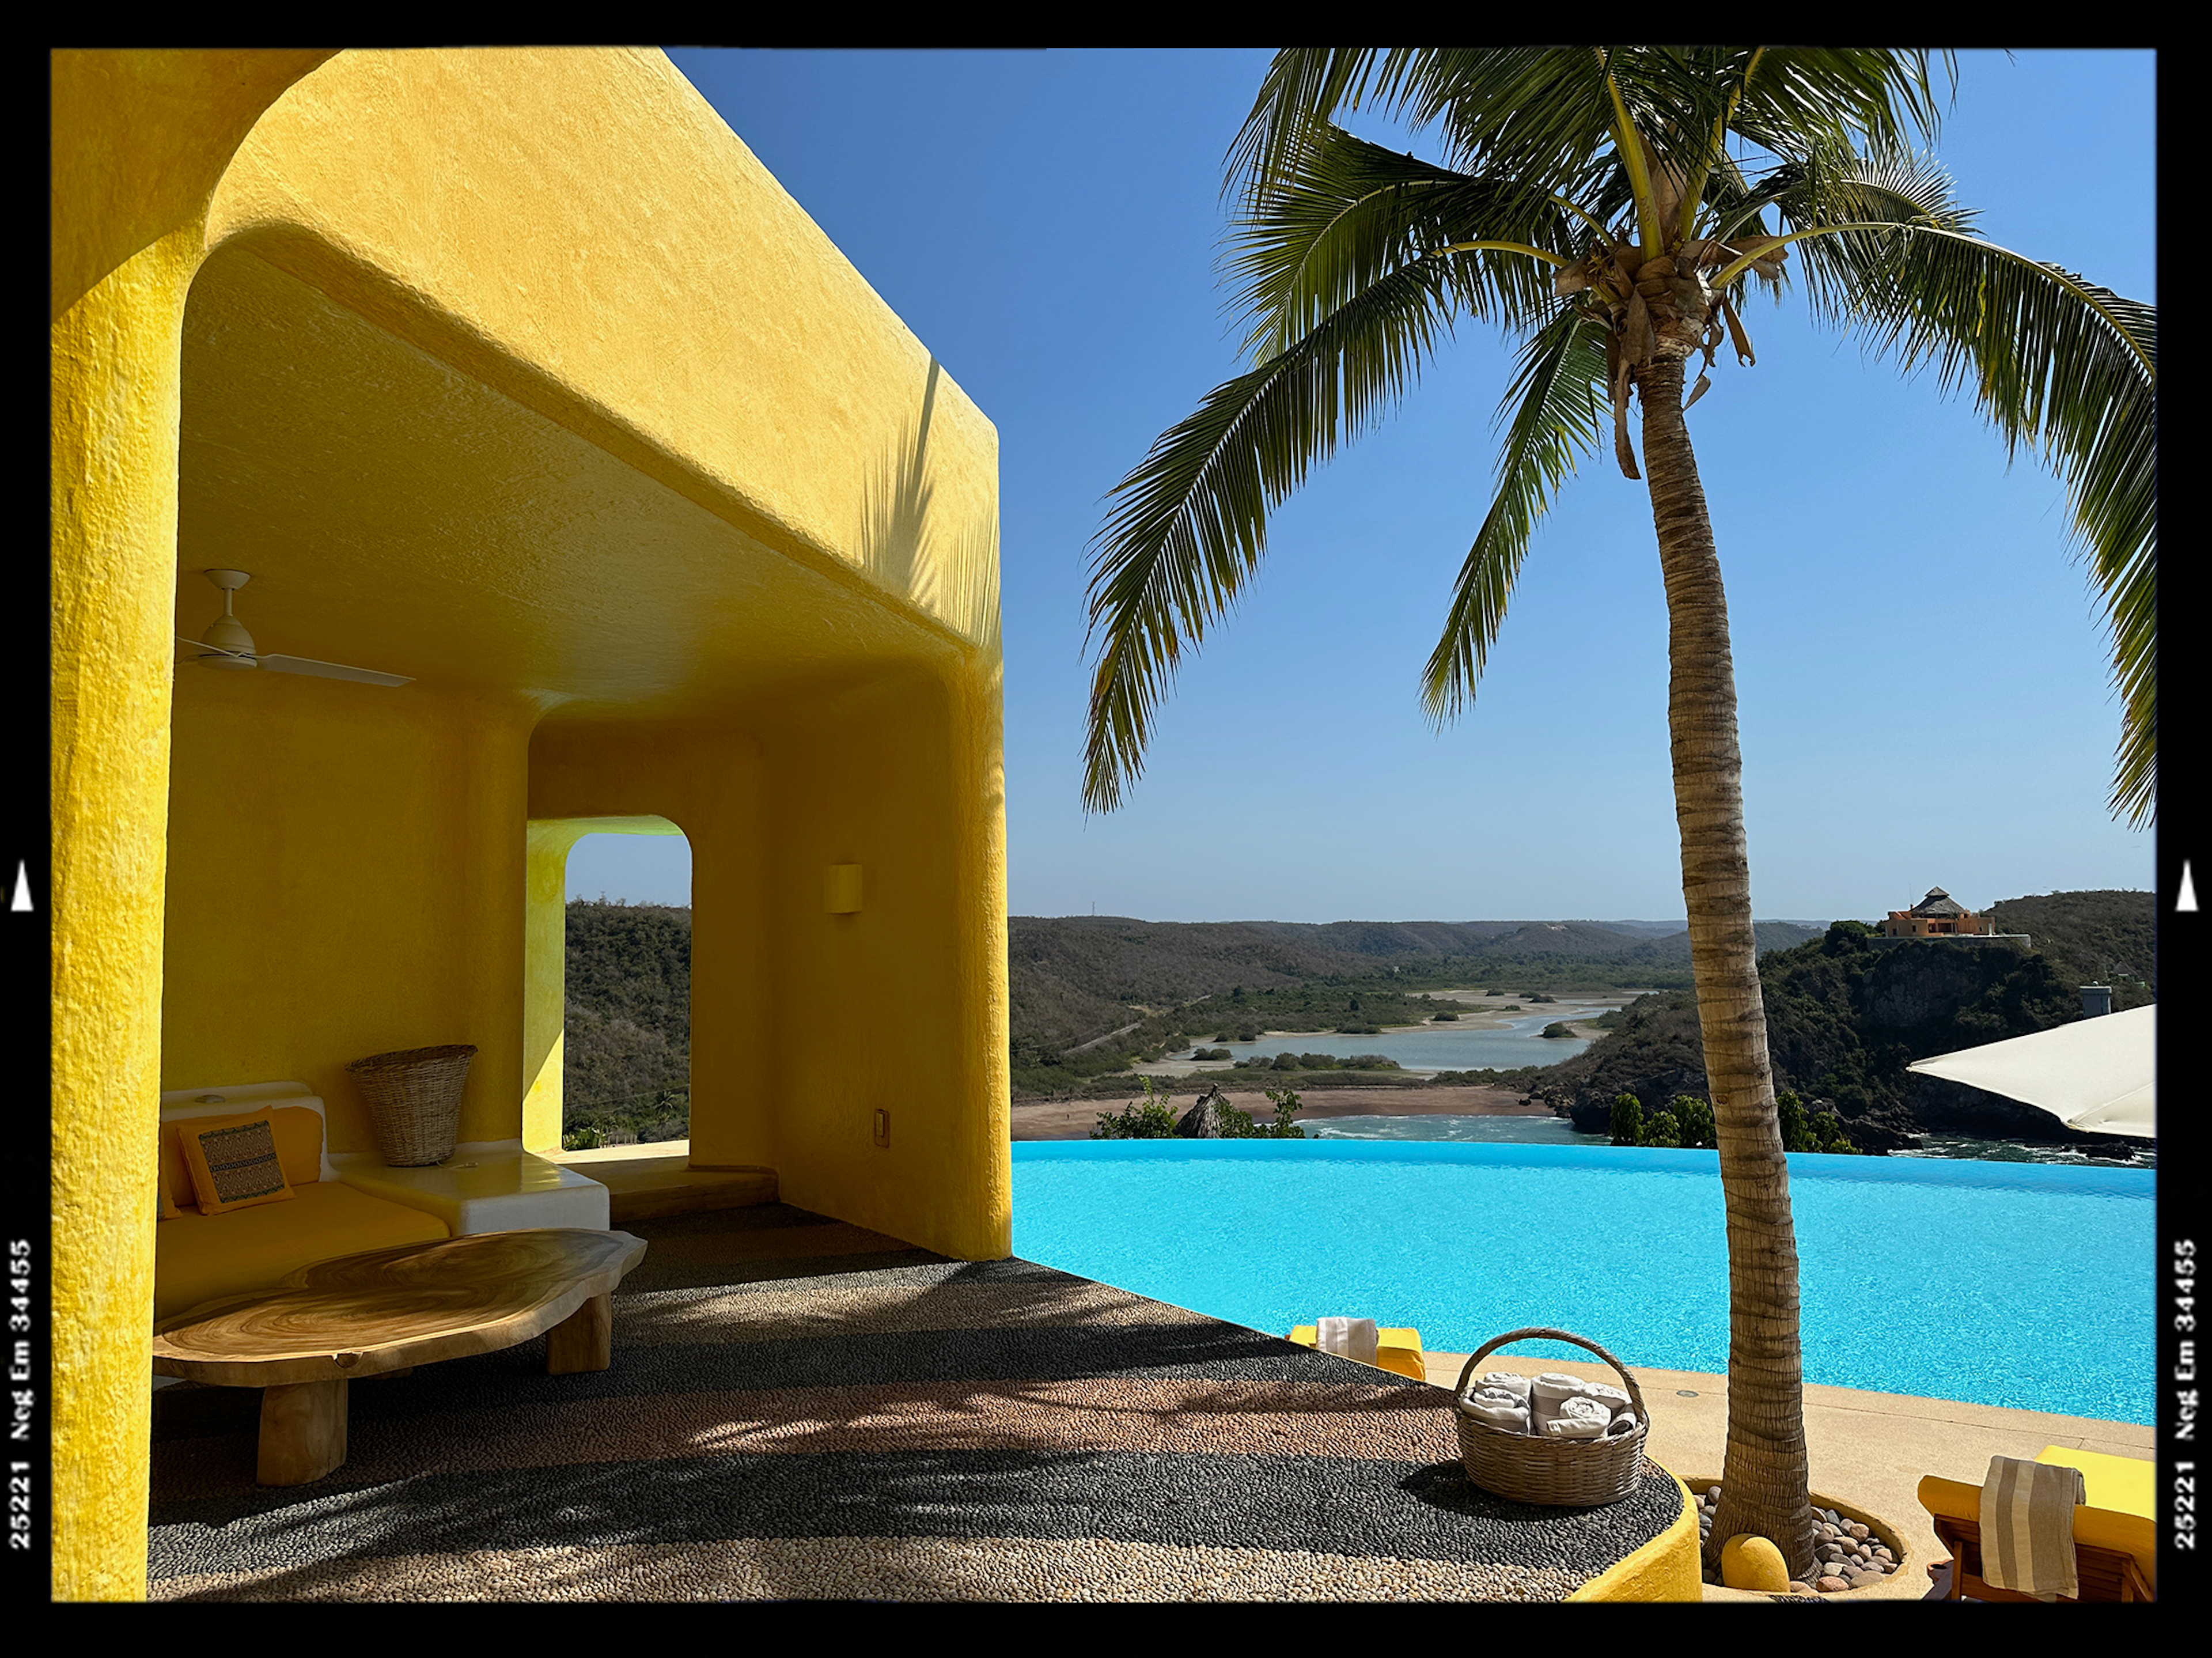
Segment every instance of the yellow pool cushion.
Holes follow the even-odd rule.
[[[2083,1473],[2088,1506],[2148,1519],[2153,1519],[2156,1467],[2153,1461],[2049,1445],[2035,1459],[2040,1463],[2074,1467]]]
[[[155,1319],[158,1323],[204,1301],[268,1289],[299,1266],[362,1251],[449,1236],[447,1226],[433,1215],[377,1199],[337,1181],[295,1187],[293,1200],[206,1216],[186,1210],[156,1228]]]
[[[1378,1328],[1376,1366],[1418,1381],[1426,1381],[1421,1339],[1418,1329],[1409,1327]],[[1291,1331],[1288,1339],[1297,1344],[1310,1347],[1317,1346],[1317,1326],[1300,1326]]]

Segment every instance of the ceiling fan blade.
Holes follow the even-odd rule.
[[[256,659],[261,667],[276,672],[298,674],[394,687],[413,683],[410,677],[317,660],[283,655],[262,654]]]
[[[211,645],[202,640],[188,638],[182,635],[175,635],[177,642],[189,646],[196,653],[251,661],[258,659],[247,653],[230,650],[224,647]]]

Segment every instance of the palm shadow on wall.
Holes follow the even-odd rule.
[[[956,520],[941,503],[929,453],[938,415],[938,393],[944,374],[941,364],[932,356],[916,413],[903,424],[891,458],[869,467],[863,478],[861,567],[877,584],[908,601],[994,654],[999,647],[998,529],[995,512],[966,513]]]

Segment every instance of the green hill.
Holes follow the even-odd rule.
[[[566,920],[566,1008],[563,1076],[563,1129],[627,1130],[642,1139],[678,1139],[688,1132],[690,963],[690,912],[688,908],[579,902],[568,905]]]
[[[2117,1011],[2153,1000],[2152,895],[2120,891],[2045,895],[1991,907],[2003,930],[2029,932],[2033,951],[1935,943],[1877,949],[1863,923],[1837,922],[1820,939],[1761,957],[1760,976],[1776,1086],[1834,1102],[1853,1138],[1869,1149],[1892,1148],[1917,1133],[1948,1130],[2007,1138],[2071,1139],[2044,1114],[1996,1096],[1919,1077],[1906,1069],[1913,1060],[2052,1027],[2081,1017],[2081,984],[2111,981]],[[1630,1092],[1649,1110],[1680,1092],[1709,1098],[1694,995],[1670,991],[1638,999],[1607,1035],[1581,1054],[1546,1072],[1530,1096],[1592,1133],[1602,1131],[1613,1097]],[[2141,969],[2140,979],[2110,971],[2114,962]]]
[[[1662,935],[1588,921],[1339,922],[1322,924],[1270,922],[1172,923],[1116,917],[1014,917],[1008,921],[1014,1037],[1044,1049],[1066,1049],[1150,1015],[1241,989],[1251,994],[1330,985],[1389,983],[1407,992],[1477,983],[1546,990],[1688,986],[1690,962],[1687,932]],[[1772,921],[1758,925],[1761,949],[1784,948],[1817,935],[1817,930]]]

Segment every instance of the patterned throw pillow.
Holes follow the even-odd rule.
[[[295,1196],[278,1158],[273,1129],[267,1114],[234,1118],[180,1121],[175,1126],[178,1139],[191,1174],[201,1214],[214,1215],[258,1204],[286,1200]]]

